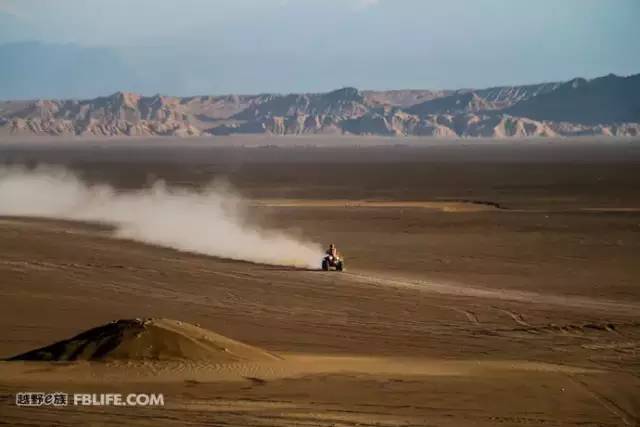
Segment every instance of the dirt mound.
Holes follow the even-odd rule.
[[[230,339],[194,325],[167,319],[135,319],[133,320],[121,320],[91,329],[72,338],[10,358],[9,360],[38,361],[65,361],[88,360],[94,361],[117,360],[179,360],[206,361],[218,363],[248,362],[276,360],[278,357],[260,349]]]

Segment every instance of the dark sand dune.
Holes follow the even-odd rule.
[[[244,361],[251,362],[270,360],[277,360],[277,357],[257,348],[235,341],[193,325],[168,319],[136,319],[115,321],[89,330],[69,339],[10,358],[13,361],[67,361],[88,360],[95,361],[118,360],[128,361],[137,360],[153,361],[170,360],[182,360],[189,361],[204,360],[215,363]]]

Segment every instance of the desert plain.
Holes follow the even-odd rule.
[[[346,260],[347,272],[341,273],[229,260],[114,237],[110,225],[37,217],[5,216],[0,218],[0,356],[6,359],[71,337],[116,319],[152,319],[166,331],[189,334],[197,329],[176,327],[171,318],[209,331],[225,357],[130,360],[125,357],[90,361],[0,361],[0,425],[420,426],[636,426],[640,421],[640,142],[631,140],[595,141],[446,142],[410,145],[403,139],[381,139],[358,146],[331,141],[230,138],[219,146],[212,141],[25,142],[0,145],[1,165],[58,165],[73,171],[88,183],[106,183],[122,191],[146,187],[160,178],[169,185],[197,189],[216,179],[223,179],[248,201],[250,221],[323,245],[335,243]],[[114,393],[143,392],[164,393],[165,406],[152,408],[91,406],[21,408],[15,405],[15,393],[24,391]]]

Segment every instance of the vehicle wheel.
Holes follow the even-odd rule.
[[[329,269],[329,265],[327,260],[323,260],[322,263],[322,270],[324,271],[328,271]]]
[[[342,272],[343,270],[343,262],[339,262],[338,264],[337,262],[336,269],[337,271]]]

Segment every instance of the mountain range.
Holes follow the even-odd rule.
[[[109,96],[83,100],[54,100],[0,101],[0,136],[21,135],[72,136],[188,136],[246,134],[302,135],[307,134],[414,136],[445,138],[469,138],[476,137],[499,138],[574,136],[592,135],[615,136],[640,136],[640,74],[624,77],[611,74],[591,80],[578,78],[567,82],[490,88],[431,91],[425,90],[361,91],[354,88],[344,88],[327,93],[202,96],[191,97],[145,96],[127,92],[117,92]]]

